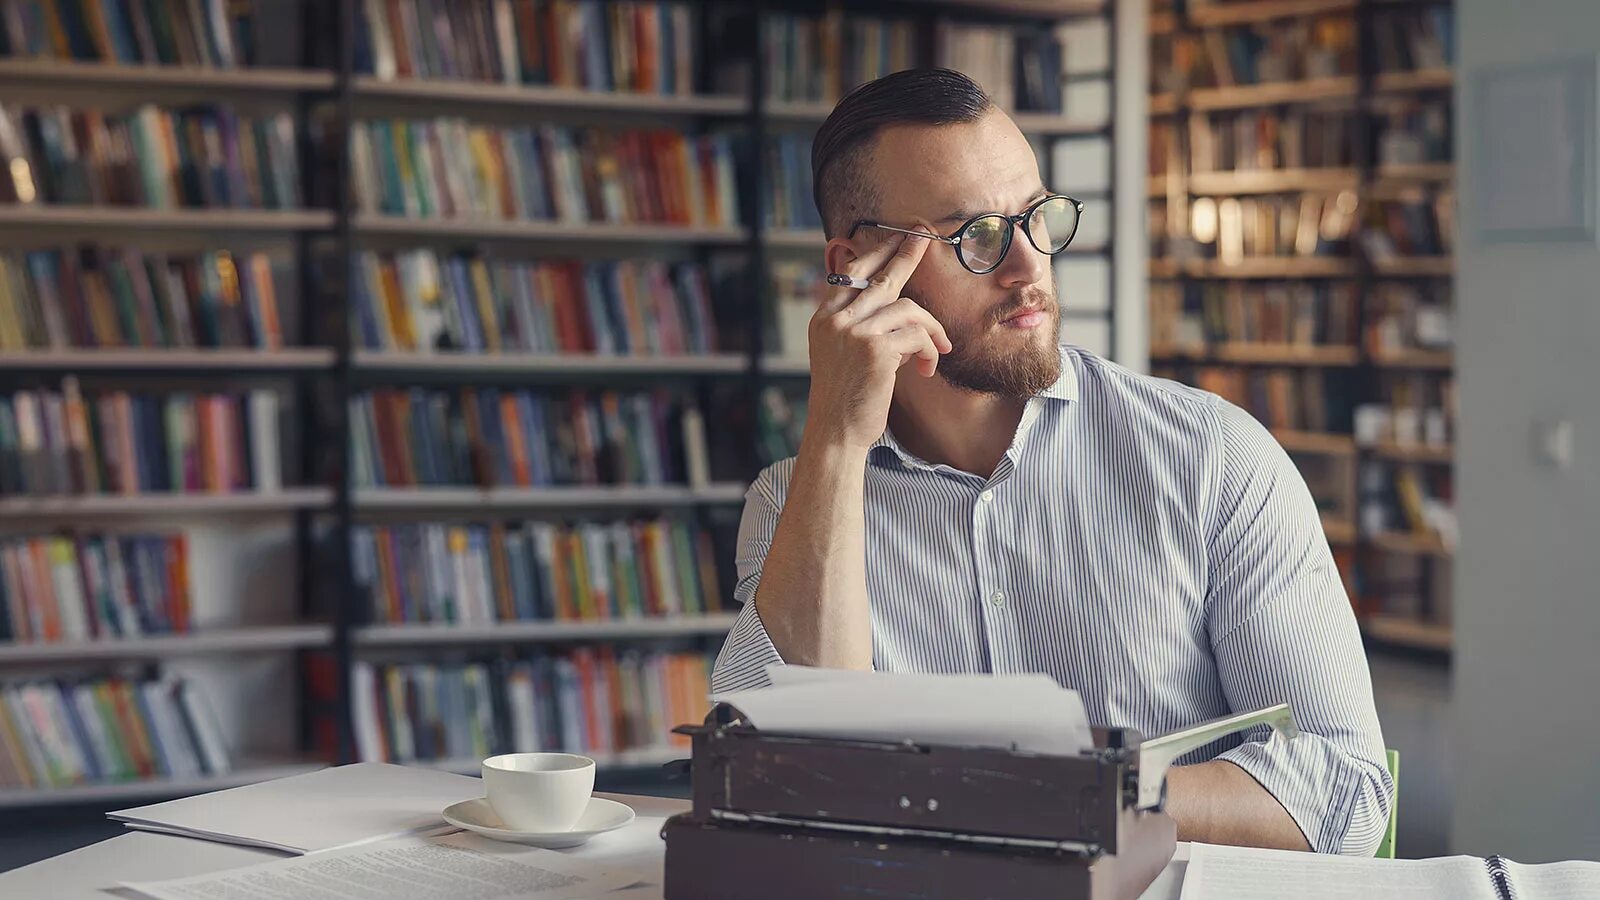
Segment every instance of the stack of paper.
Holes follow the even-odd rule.
[[[754,726],[766,731],[826,737],[1004,748],[1069,756],[1094,747],[1082,699],[1075,691],[1064,689],[1047,675],[932,675],[865,672],[778,665],[767,667],[772,687],[714,695],[713,700],[732,704]]]
[[[305,854],[416,833],[445,826],[440,812],[452,803],[483,796],[483,782],[475,778],[426,769],[383,764],[363,763],[319,770],[311,773],[107,814],[133,828],[300,854]]]

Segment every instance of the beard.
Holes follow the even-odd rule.
[[[1030,398],[1054,384],[1060,376],[1060,355],[1057,348],[1060,323],[1057,303],[1050,293],[1036,286],[1029,286],[1014,293],[1007,301],[996,306],[974,325],[955,329],[941,319],[954,350],[940,358],[937,370],[939,375],[952,386],[969,392],[1021,399]],[[1037,306],[1050,318],[1042,328],[1051,338],[1041,346],[1035,336],[1026,336],[1026,344],[1020,349],[999,346],[994,333],[1005,319]],[[926,309],[928,305],[918,296],[911,298]]]

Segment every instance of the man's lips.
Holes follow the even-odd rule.
[[[1001,320],[999,324],[1009,327],[1026,329],[1036,327],[1044,323],[1047,318],[1048,311],[1044,306],[1021,309]]]

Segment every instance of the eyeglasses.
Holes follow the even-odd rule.
[[[1062,195],[1050,195],[1038,201],[1018,215],[1010,216],[999,213],[984,213],[969,219],[947,237],[891,226],[868,220],[859,220],[851,228],[848,237],[853,237],[860,227],[870,227],[919,236],[952,245],[961,265],[973,274],[982,275],[995,271],[1001,264],[1012,245],[1016,226],[1025,224],[1023,231],[1029,242],[1041,253],[1052,256],[1065,250],[1075,236],[1084,206],[1081,201]]]

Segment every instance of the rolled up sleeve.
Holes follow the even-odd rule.
[[[762,687],[770,683],[765,671],[768,664],[784,663],[761,622],[754,599],[781,510],[781,502],[777,495],[778,465],[762,472],[747,492],[737,540],[735,599],[743,606],[723,645],[713,670],[711,685],[713,693]]]
[[[1302,736],[1286,742],[1265,729],[1218,756],[1243,768],[1285,807],[1315,852],[1371,856],[1381,841],[1393,802],[1394,785],[1386,766],[1384,745],[1373,699],[1371,679],[1355,618],[1324,534],[1314,500],[1294,464],[1265,428],[1236,406],[1219,405],[1222,449],[1211,538],[1211,573],[1208,609],[1210,638],[1224,694],[1232,710],[1244,711],[1287,701],[1292,705]]]

